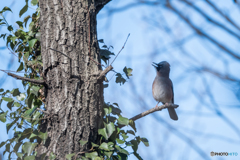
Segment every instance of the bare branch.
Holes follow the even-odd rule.
[[[206,14],[199,8],[195,6],[190,2],[186,0],[183,0],[183,2],[184,2],[188,5],[194,9],[204,17],[210,22],[223,29],[229,33],[230,34],[231,34],[237,38],[240,39],[240,36],[228,28],[218,22],[214,20]]]
[[[231,56],[239,60],[240,60],[240,55],[239,55],[236,53],[232,51],[226,47],[222,44],[221,44],[213,38],[208,35],[199,29],[191,23],[189,19],[188,20],[185,16],[184,17],[182,13],[175,8],[168,2],[166,5],[166,7],[173,11],[188,24],[192,29],[196,31],[197,34],[206,38],[214,44],[216,45],[227,53]]]
[[[205,1],[216,11],[222,16],[230,23],[239,30],[240,30],[240,29],[239,25],[238,27],[237,24],[234,23],[233,20],[232,20],[227,16],[219,9],[211,2],[208,0]]]
[[[141,113],[129,119],[135,121],[147,115],[157,111],[161,111],[162,109],[169,108],[175,108],[179,107],[179,105],[173,104],[165,104],[157,107],[155,107],[151,109]]]
[[[97,79],[101,79],[103,77],[110,71],[114,68],[110,65],[111,66],[109,66],[102,71]]]
[[[48,112],[43,110],[39,108],[37,108],[37,110],[49,115],[49,113]]]
[[[40,80],[32,79],[20,76],[17,75],[12,73],[7,73],[8,75],[17,79],[24,80],[22,81],[26,81],[36,84],[41,85],[45,85],[47,84],[43,81],[45,80]]]
[[[127,41],[130,35],[130,33],[129,33],[125,42],[121,49],[118,53],[113,60],[110,65],[111,66],[117,57],[124,48]]]

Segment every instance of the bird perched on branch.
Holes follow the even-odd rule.
[[[170,69],[170,65],[168,62],[164,61],[163,61],[159,63],[158,64],[153,62],[153,64],[152,64],[156,69],[157,73],[152,86],[152,92],[154,99],[158,102],[156,106],[157,107],[160,101],[161,102],[164,104],[167,103],[174,103],[174,98],[173,85],[171,80],[169,77]],[[171,119],[176,120],[178,120],[178,117],[174,108],[168,108],[168,111]]]

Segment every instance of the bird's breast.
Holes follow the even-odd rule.
[[[169,78],[159,77],[157,76],[154,81],[152,87],[152,93],[155,100],[159,102],[167,103],[172,101],[173,94],[172,91],[172,84],[170,79]]]

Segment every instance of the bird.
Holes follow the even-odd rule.
[[[167,61],[163,61],[158,63],[153,62],[152,64],[155,68],[157,73],[152,85],[152,90],[153,98],[158,102],[156,106],[156,108],[161,101],[164,104],[174,103],[174,99],[173,84],[170,78],[169,77],[170,69],[170,65]],[[171,119],[176,120],[178,120],[178,117],[176,112],[174,108],[167,108]]]

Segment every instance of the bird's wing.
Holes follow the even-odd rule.
[[[174,105],[174,97],[173,84],[171,80],[171,84],[172,94],[172,102]]]

